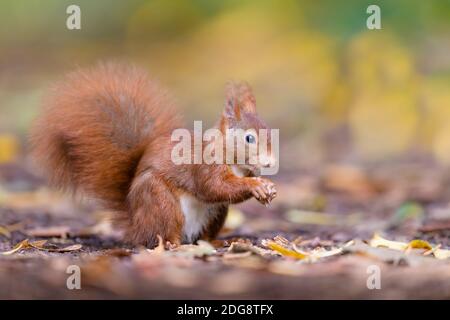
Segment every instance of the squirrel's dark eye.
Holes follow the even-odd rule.
[[[256,140],[254,135],[250,134],[247,134],[245,137],[246,142],[250,144],[255,143]]]

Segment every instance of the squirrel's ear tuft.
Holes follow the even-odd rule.
[[[250,85],[246,82],[238,83],[228,82],[226,90],[226,95],[225,116],[239,120],[241,117],[241,113],[256,113],[256,100],[252,92]]]
[[[242,111],[246,113],[256,113],[256,100],[253,94],[251,86],[246,82],[242,82],[237,86],[239,105]]]

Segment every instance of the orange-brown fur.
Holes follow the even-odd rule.
[[[181,122],[169,96],[141,70],[131,66],[109,63],[89,69],[76,71],[70,74],[55,87],[46,99],[44,112],[36,121],[30,133],[32,152],[37,164],[44,169],[52,185],[67,190],[79,191],[100,201],[104,207],[116,211],[118,223],[124,228],[126,239],[135,244],[155,246],[158,235],[174,244],[180,244],[183,239],[182,231],[185,220],[180,204],[180,196],[184,194],[192,195],[201,202],[211,204],[211,217],[199,237],[213,239],[222,227],[228,210],[228,204],[242,202],[254,196],[264,203],[275,196],[273,185],[268,180],[249,176],[239,177],[234,174],[228,165],[175,165],[170,158],[173,143],[170,138],[172,131],[181,127]],[[251,128],[259,129],[266,127],[256,114],[254,98],[248,85],[235,85],[229,87],[225,111],[217,126],[223,131],[228,127]]]

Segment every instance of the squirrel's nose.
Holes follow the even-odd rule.
[[[260,158],[260,162],[261,166],[267,168],[275,166],[276,163],[276,159],[272,156],[261,156]]]

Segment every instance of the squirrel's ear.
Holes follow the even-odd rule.
[[[226,95],[226,100],[225,111],[224,113],[226,117],[235,119],[240,121],[241,117],[241,113],[256,113],[256,100],[253,94],[250,86],[246,83],[242,83],[236,84],[231,82],[227,84]]]
[[[237,90],[236,86],[233,82],[229,82],[226,87],[226,99],[225,104],[224,115],[227,119],[240,120],[241,116],[237,97]]]
[[[238,85],[238,95],[239,105],[242,112],[249,113],[256,113],[256,100],[252,91],[252,89],[250,85],[246,82],[243,82]]]

